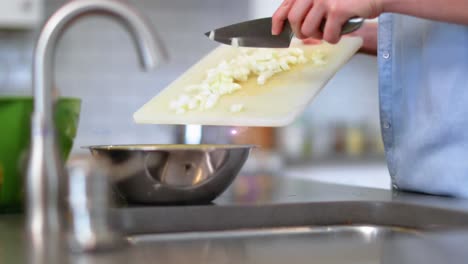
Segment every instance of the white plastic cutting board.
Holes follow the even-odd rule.
[[[138,110],[134,115],[135,122],[142,124],[191,124],[233,126],[284,126],[292,123],[333,76],[358,50],[362,44],[362,39],[357,37],[344,37],[337,45],[331,45],[326,43],[318,45],[304,45],[300,42],[294,42],[291,46],[302,47],[307,57],[315,49],[321,49],[328,53],[328,63],[323,66],[316,66],[311,63],[293,66],[290,71],[279,73],[267,81],[265,85],[257,85],[256,78],[251,78],[246,82],[241,83],[242,89],[230,94],[221,97],[213,109],[190,111],[183,114],[177,114],[169,108],[170,102],[182,94],[187,86],[200,83],[205,77],[207,70],[216,66],[223,60],[229,60],[239,53],[238,49],[230,46],[222,45],[211,52]],[[244,108],[241,112],[231,113],[230,106],[234,104],[243,104]]]

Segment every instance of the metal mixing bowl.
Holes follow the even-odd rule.
[[[130,203],[159,204],[187,204],[206,203],[212,201],[223,192],[232,182],[249,156],[252,146],[246,145],[110,145],[106,146],[92,146],[88,147],[100,166],[106,168],[119,193]]]

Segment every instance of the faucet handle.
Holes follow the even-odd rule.
[[[68,199],[71,218],[70,226],[68,232],[70,245],[72,251],[92,251],[105,249],[109,249],[122,244],[123,240],[111,227],[108,220],[109,210],[111,203],[109,188],[109,182],[105,168],[97,166],[95,162],[89,157],[71,159],[67,166],[69,178],[69,182],[68,187],[69,191]]]

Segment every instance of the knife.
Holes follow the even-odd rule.
[[[283,48],[289,47],[294,34],[288,21],[287,20],[280,35],[271,35],[272,22],[272,18],[270,17],[263,18],[247,21],[219,28],[205,33],[206,36],[215,41],[225,44],[234,46],[249,47]],[[360,28],[364,21],[364,18],[355,17],[347,21],[343,26],[341,31],[341,35],[350,33]],[[320,26],[320,30],[323,32],[325,25],[325,19]]]

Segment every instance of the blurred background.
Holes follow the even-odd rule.
[[[140,107],[217,45],[202,34],[208,30],[248,19],[271,16],[281,0],[269,0],[231,1],[227,0],[121,0],[136,6],[148,17],[165,43],[170,57],[169,62],[152,72],[146,73],[141,71],[130,38],[119,25],[105,18],[93,18],[78,22],[64,35],[58,47],[55,66],[55,84],[62,95],[82,98],[83,102],[79,128],[72,155],[77,155],[85,151],[81,147],[86,145],[107,144],[168,143],[180,143],[186,133],[199,135],[200,127],[192,126],[138,125],[133,122],[132,115]],[[385,162],[379,127],[377,64],[375,57],[358,54],[334,77],[316,98],[299,120],[290,126],[279,128],[251,128],[201,127],[201,140],[205,143],[243,143],[259,145],[244,168],[244,174],[261,171],[267,173],[278,173],[285,176],[389,189],[390,181]],[[0,95],[31,95],[31,66],[34,43],[40,28],[48,17],[67,0],[1,0],[0,5]]]

